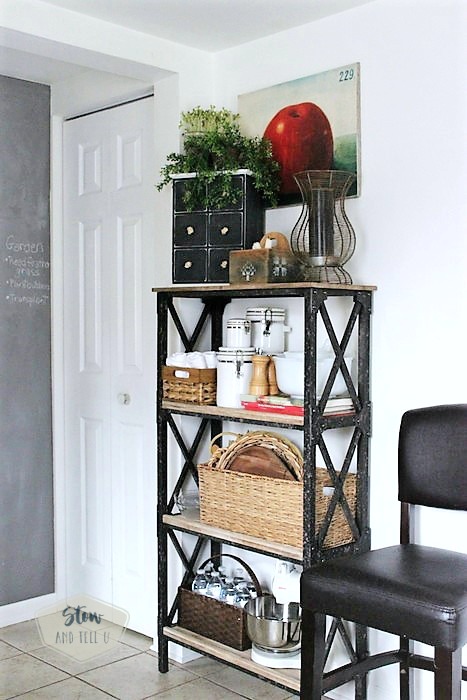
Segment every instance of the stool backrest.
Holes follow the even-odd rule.
[[[399,486],[399,501],[404,503],[467,511],[467,404],[434,406],[407,411],[402,417],[399,436],[398,474]]]

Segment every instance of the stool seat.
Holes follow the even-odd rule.
[[[302,606],[382,630],[453,651],[467,642],[467,555],[417,544],[406,544],[393,546],[352,556],[339,558],[309,569],[303,573],[301,588]]]

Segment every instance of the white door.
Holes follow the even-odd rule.
[[[153,150],[153,98],[148,98],[66,122],[64,126],[64,207],[65,403],[67,550],[67,593],[86,593],[130,611],[130,628],[152,636],[156,617],[156,587],[155,340],[155,302],[151,287],[157,284],[153,216],[155,180]]]

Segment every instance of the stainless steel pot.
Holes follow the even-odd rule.
[[[300,648],[301,632],[301,615],[299,603],[290,603],[286,605],[278,604],[273,595],[265,595],[249,601],[244,608],[246,613],[247,634],[256,647],[271,652],[291,652]]]

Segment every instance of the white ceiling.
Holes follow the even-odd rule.
[[[367,3],[374,0],[46,0],[46,3],[187,46],[209,52],[216,52],[299,26]],[[0,74],[51,84],[69,77],[88,68],[36,55],[32,61],[30,53],[0,46]]]
[[[45,0],[49,4],[61,7],[191,47],[211,52],[215,52],[314,21],[365,3],[372,0]]]

